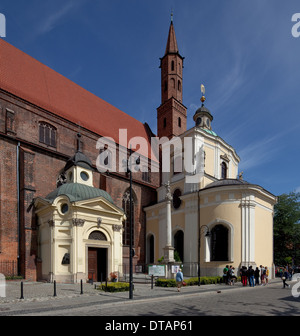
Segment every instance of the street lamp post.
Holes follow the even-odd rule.
[[[208,237],[211,235],[211,234],[207,225],[202,225],[201,227],[199,222],[198,239],[198,286],[200,286],[200,263],[201,257],[200,259],[201,251],[200,253],[201,245],[201,234],[205,233],[205,236]]]
[[[129,172],[130,182],[130,217],[129,238],[129,250],[130,248],[129,255],[130,262],[129,267],[129,299],[133,299],[133,207],[132,186],[132,165],[131,163],[132,149],[130,145],[130,153],[129,160],[123,160],[124,165],[125,163],[126,165],[128,174]],[[139,156],[136,160],[136,165],[140,164],[140,159]]]

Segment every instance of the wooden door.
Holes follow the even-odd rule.
[[[88,278],[89,280],[93,279],[93,281],[97,281],[98,278],[97,269],[98,262],[97,257],[97,248],[88,248]]]

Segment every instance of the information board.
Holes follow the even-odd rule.
[[[148,275],[159,276],[165,276],[165,266],[163,265],[149,265],[148,271]]]

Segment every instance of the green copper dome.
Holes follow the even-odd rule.
[[[86,185],[78,183],[65,183],[67,184],[63,184],[45,197],[48,201],[52,202],[58,197],[62,195],[63,195],[67,196],[70,200],[70,202],[74,202],[79,201],[91,199],[99,197],[103,197],[111,203],[113,203],[113,201],[111,197],[106,191]]]

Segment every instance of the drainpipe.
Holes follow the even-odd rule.
[[[16,160],[16,172],[17,190],[17,227],[18,247],[17,266],[18,275],[20,275],[21,266],[20,263],[20,227],[21,223],[20,216],[20,173],[19,169],[20,163],[19,164],[20,148],[20,143],[19,140],[17,145]]]

